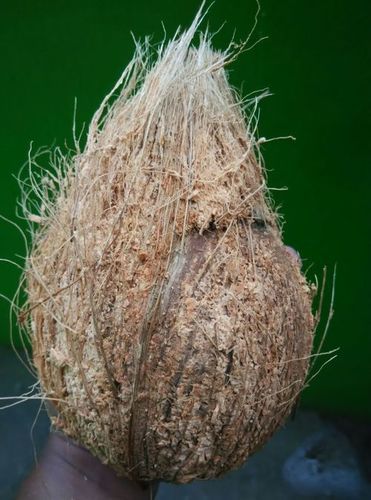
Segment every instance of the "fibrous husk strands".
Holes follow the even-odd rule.
[[[59,177],[52,206],[42,214],[42,223],[35,234],[26,269],[29,317],[35,364],[46,396],[55,400],[58,416],[53,417],[53,424],[123,475],[140,480],[158,479],[181,482],[214,477],[240,465],[268,439],[290,410],[305,380],[311,348],[313,324],[310,291],[297,262],[284,248],[276,216],[268,201],[264,170],[256,152],[257,144],[237,96],[229,85],[224,67],[234,54],[212,50],[207,35],[201,35],[197,48],[190,45],[200,20],[198,15],[190,29],[159,49],[157,61],[151,64],[146,45],[137,47],[136,54],[113,91],[102,104],[91,122],[85,149],[69,161],[65,175]]]

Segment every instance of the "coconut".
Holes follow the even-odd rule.
[[[179,482],[213,478],[237,467],[265,443],[290,412],[306,379],[314,325],[311,309],[311,288],[301,273],[300,264],[283,245],[279,219],[271,204],[264,169],[253,129],[254,120],[228,82],[225,67],[236,55],[231,47],[222,53],[212,49],[209,35],[201,35],[196,48],[191,44],[200,21],[199,14],[189,29],[158,49],[157,59],[151,63],[148,44],[138,45],[134,58],[92,119],[84,150],[59,161],[59,166],[44,179],[43,200],[40,214],[28,214],[33,222],[39,222],[26,266],[28,323],[33,346],[33,357],[45,398],[53,400],[58,414],[51,417],[54,427],[64,432],[121,475],[141,481],[160,480]]]

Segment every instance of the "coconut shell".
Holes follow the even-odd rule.
[[[283,245],[277,216],[271,206],[263,167],[249,117],[226,77],[225,66],[235,56],[231,53],[213,51],[206,36],[201,35],[197,49],[190,45],[199,21],[197,17],[190,29],[159,49],[156,62],[150,63],[146,45],[137,47],[136,55],[92,119],[85,149],[68,159],[53,178],[54,200],[45,202],[26,267],[29,321],[34,361],[45,397],[53,400],[58,414],[52,418],[54,426],[81,444],[121,475],[144,481],[157,479],[178,482],[212,478],[238,466],[264,444],[289,413],[305,382],[312,343],[311,289],[300,271],[300,264]]]

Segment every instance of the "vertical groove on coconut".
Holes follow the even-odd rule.
[[[256,155],[257,145],[237,96],[228,83],[224,67],[235,55],[212,50],[207,36],[202,34],[197,48],[190,46],[200,20],[198,15],[190,29],[159,49],[156,63],[149,63],[147,46],[138,46],[136,54],[113,91],[122,90],[113,101],[110,93],[92,119],[85,150],[71,159],[55,191],[53,208],[35,235],[26,270],[28,299],[35,364],[46,396],[57,399],[58,417],[53,417],[54,424],[124,476],[142,480],[160,479],[179,482],[215,477],[242,464],[250,454],[260,447],[285,419],[304,383],[312,342],[313,323],[310,289],[297,263],[284,248],[276,216],[269,203],[264,170]]]

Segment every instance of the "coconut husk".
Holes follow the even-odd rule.
[[[212,49],[208,35],[201,34],[197,47],[191,45],[200,21],[199,14],[190,29],[158,47],[156,60],[152,61],[149,44],[137,45],[136,54],[111,93],[104,100],[90,124],[85,150],[63,160],[45,182],[48,194],[34,223],[39,221],[26,269],[29,320],[34,360],[45,396],[54,400],[59,415],[52,417],[54,426],[76,440],[120,474],[134,479],[182,482],[216,477],[238,466],[265,443],[290,412],[305,381],[312,344],[313,323],[310,288],[300,270],[300,264],[283,246],[278,218],[270,203],[264,170],[253,131],[255,121],[228,82],[225,66],[236,56],[231,48],[221,53]]]

